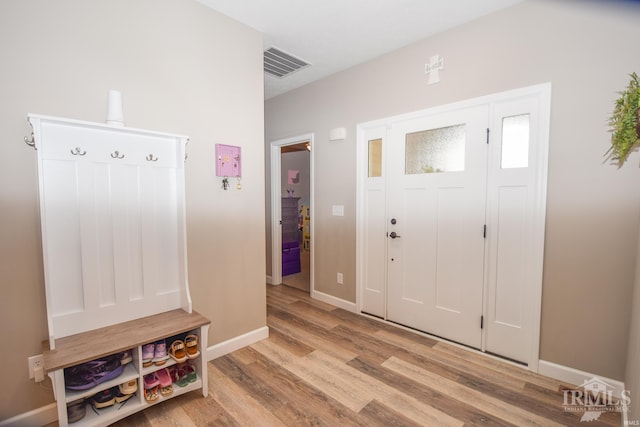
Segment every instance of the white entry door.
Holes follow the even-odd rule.
[[[537,370],[541,301],[550,93],[550,85],[539,85],[466,102],[359,125],[358,250],[358,304],[361,311],[419,330],[528,364],[531,370]]]
[[[491,107],[491,147],[488,173],[486,283],[485,350],[520,362],[529,363],[538,352],[532,338],[539,334],[539,318],[536,313],[540,314],[544,239],[547,145],[548,133],[544,111],[544,101],[537,96],[521,96],[493,103]]]
[[[481,327],[483,284],[487,148],[488,106],[480,106],[401,122],[391,127],[388,163],[389,180],[388,203],[388,297],[387,318],[392,321],[479,348],[481,344]]]

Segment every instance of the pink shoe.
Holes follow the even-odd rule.
[[[173,393],[172,379],[169,372],[167,368],[162,368],[156,372],[160,382],[159,389],[161,396],[167,396]]]
[[[154,373],[148,374],[143,377],[144,387],[146,390],[152,389],[160,384],[159,378],[158,377],[155,372]]]
[[[172,384],[172,379],[167,368],[163,368],[157,371],[156,370],[157,379],[158,377],[160,387],[167,387]]]

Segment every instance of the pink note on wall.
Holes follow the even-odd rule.
[[[241,147],[221,144],[216,144],[216,176],[221,177],[241,177]]]

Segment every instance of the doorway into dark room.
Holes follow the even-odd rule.
[[[281,193],[282,225],[282,283],[295,288],[310,292],[310,271],[311,225],[310,164],[310,143],[309,141],[281,147]]]

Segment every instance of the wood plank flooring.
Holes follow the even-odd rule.
[[[118,422],[116,426],[447,426],[477,425],[496,426],[586,426],[580,419],[584,413],[563,411],[563,394],[559,390],[560,382],[535,374],[516,366],[443,342],[438,341],[312,300],[307,293],[288,287],[267,285],[269,338],[215,360],[209,363],[209,395],[206,399],[196,392],[180,396]],[[621,425],[620,414],[609,412],[590,422],[588,426]]]
[[[310,252],[307,250],[300,250],[300,258],[301,272],[293,274],[282,277],[283,283],[290,287],[296,288],[307,292],[308,295],[310,288]]]

